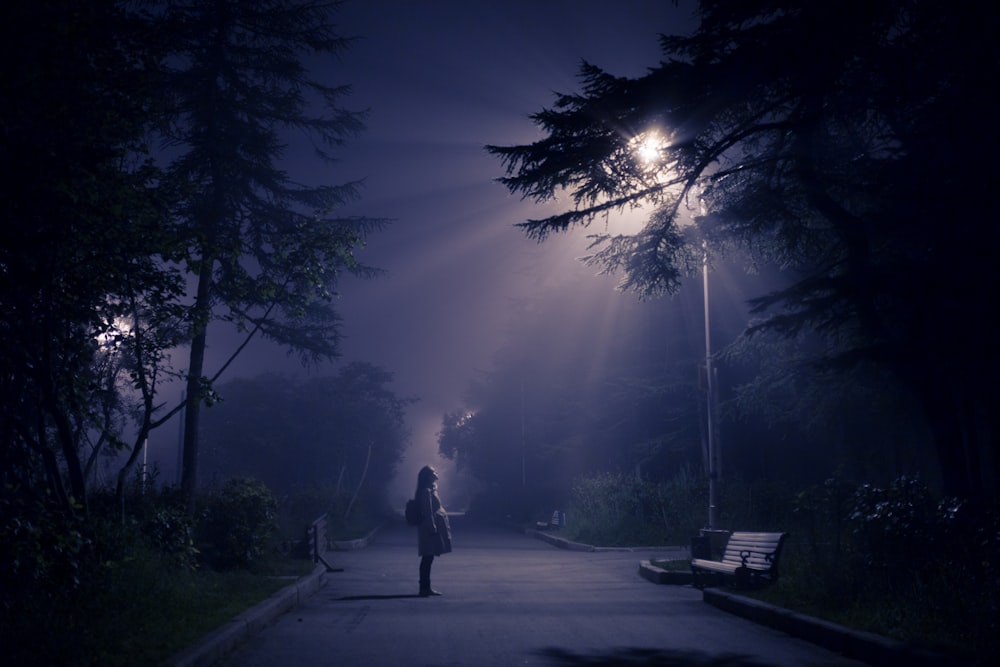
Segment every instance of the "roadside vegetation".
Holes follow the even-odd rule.
[[[337,499],[320,489],[279,499],[260,481],[239,477],[199,497],[198,512],[192,517],[185,512],[180,491],[134,481],[125,497],[125,508],[116,505],[111,491],[94,494],[89,519],[68,525],[64,514],[47,511],[43,505],[20,508],[21,521],[4,524],[0,538],[3,589],[0,595],[0,640],[10,664],[112,667],[160,663],[315,568],[304,539],[311,521],[336,509]],[[365,509],[354,516],[355,530],[363,530],[359,523],[372,513]]]
[[[1000,649],[1000,572],[1000,518],[996,511],[980,511],[953,498],[936,496],[920,479],[901,477],[883,487],[833,477],[799,492],[785,484],[729,482],[721,489],[720,527],[727,529],[782,531],[790,533],[781,560],[780,578],[775,585],[742,593],[773,604],[854,628],[958,655],[995,655]],[[623,475],[600,475],[577,480],[560,534],[572,540],[604,546],[688,545],[706,511],[707,493],[703,480],[684,472],[668,482],[654,484]],[[687,569],[687,561],[665,561],[653,563],[665,569]]]
[[[58,666],[152,665],[312,568],[299,543],[309,522],[328,511],[346,530],[357,530],[406,447],[405,406],[388,387],[392,373],[366,363],[344,364],[333,377],[311,376],[307,384],[277,378],[229,380],[226,372],[251,341],[267,340],[313,369],[340,358],[341,320],[336,301],[344,278],[370,279],[381,273],[354,255],[388,221],[338,212],[359,195],[357,181],[301,183],[288,173],[288,131],[315,146],[313,166],[329,164],[338,148],[364,130],[363,113],[347,109],[341,70],[304,65],[340,56],[352,41],[338,35],[337,3],[296,0],[182,3],[54,0],[3,4],[0,46],[7,62],[25,62],[5,75],[0,143],[4,237],[0,249],[0,551],[0,652],[4,664]],[[181,427],[178,486],[164,488],[137,471],[152,434],[167,425]],[[303,487],[332,483],[334,501],[311,505],[294,498]],[[324,418],[310,423],[295,408]]]

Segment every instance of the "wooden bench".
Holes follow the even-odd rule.
[[[559,528],[562,522],[562,514],[559,510],[555,510],[550,521],[546,522],[540,521],[536,522],[536,527],[541,530],[549,528]]]
[[[750,532],[733,532],[728,539],[721,561],[699,558],[692,558],[691,565],[694,586],[700,589],[710,585],[729,584],[740,589],[774,582],[778,579],[780,554],[788,533]]]

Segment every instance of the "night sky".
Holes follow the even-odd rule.
[[[365,0],[347,0],[337,18],[341,34],[360,38],[339,62],[326,62],[325,82],[352,86],[345,107],[369,110],[366,132],[337,153],[340,162],[332,167],[290,152],[289,172],[301,180],[336,184],[364,178],[363,198],[342,213],[393,219],[391,226],[372,235],[360,259],[388,273],[374,282],[343,281],[339,309],[344,321],[343,360],[367,360],[395,373],[397,394],[421,399],[409,412],[415,461],[434,456],[442,413],[461,407],[462,393],[477,370],[490,368],[490,357],[502,343],[512,303],[567,280],[601,281],[602,297],[613,303],[636,297],[615,293],[613,280],[599,277],[576,260],[586,246],[584,232],[553,238],[539,246],[512,225],[546,210],[509,194],[495,179],[504,174],[500,161],[485,152],[484,144],[523,144],[541,136],[527,116],[553,103],[554,93],[579,91],[579,65],[584,59],[618,76],[638,76],[660,61],[658,34],[692,30],[691,3],[666,0]],[[257,343],[219,382],[268,370],[291,374],[303,372],[296,359]],[[220,356],[230,351],[217,333],[214,353]],[[174,439],[169,427],[156,438]]]

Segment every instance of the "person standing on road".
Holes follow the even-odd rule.
[[[415,501],[421,512],[421,521],[418,531],[418,553],[421,558],[419,572],[419,593],[421,597],[437,596],[442,594],[431,588],[430,575],[433,558],[452,551],[450,526],[447,514],[437,494],[437,484],[438,476],[434,468],[425,465],[418,473]]]

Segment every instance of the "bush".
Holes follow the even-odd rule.
[[[276,523],[278,504],[273,494],[262,482],[247,478],[237,478],[228,481],[219,492],[211,494],[207,497],[204,511],[197,531],[202,554],[206,562],[213,568],[224,570],[229,569],[250,568],[264,556],[277,528]]]
[[[793,533],[782,559],[782,578],[774,588],[755,594],[772,602],[864,630],[926,645],[961,646],[986,654],[998,650],[1000,607],[997,565],[1000,561],[1000,522],[997,512],[969,506],[951,498],[939,498],[919,479],[903,476],[884,487],[867,484],[853,484],[835,477],[795,495],[788,523],[780,527]]]
[[[854,556],[859,560],[858,567],[877,572],[878,580],[891,587],[903,579],[919,576],[929,566],[950,560],[952,543],[958,537],[955,530],[956,518],[961,505],[956,499],[935,500],[927,486],[917,479],[905,477],[898,478],[887,489],[865,484],[858,487],[851,500],[852,510],[850,521],[853,530]]]
[[[61,637],[74,631],[59,622],[87,584],[93,561],[93,537],[79,513],[68,514],[14,486],[6,485],[0,495],[0,646],[4,646],[4,658],[14,664],[33,664],[31,639],[44,640],[48,635]]]
[[[194,570],[197,566],[199,551],[194,544],[194,524],[190,516],[179,506],[165,506],[155,509],[142,525],[142,533],[151,548],[163,555],[181,570]]]
[[[79,508],[69,513],[9,485],[0,488],[0,643],[5,664],[72,667],[94,665],[112,667],[158,663],[257,601],[265,599],[286,582],[259,573],[301,576],[312,570],[311,560],[257,559],[267,548],[275,512],[275,502],[265,487],[251,480],[236,480],[208,498],[196,529],[176,488],[155,488],[144,475],[126,486],[124,498],[117,498],[111,488],[98,489],[89,497],[89,513]],[[207,568],[197,571],[194,534],[211,544],[212,565],[251,566],[251,571],[217,572]]]
[[[572,488],[572,508],[567,514],[568,529],[579,540],[607,546],[650,544],[687,544],[697,531],[697,516],[703,513],[704,502],[706,498],[704,484],[684,469],[671,480],[657,484],[624,473],[606,473],[576,479]]]

